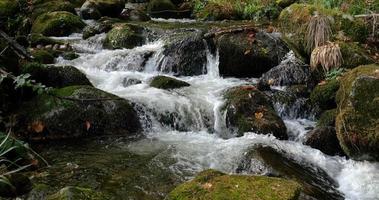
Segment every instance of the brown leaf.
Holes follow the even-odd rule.
[[[44,129],[45,126],[44,126],[43,122],[39,121],[36,121],[32,122],[32,123],[30,127],[31,129],[32,130],[37,133],[41,133]]]
[[[203,186],[204,189],[209,189],[213,187],[214,186],[210,183],[207,183],[203,184]]]
[[[259,120],[260,119],[262,119],[264,115],[263,114],[262,112],[256,112],[255,114],[255,118]]]
[[[87,132],[91,127],[91,125],[89,121],[86,121],[85,124]]]
[[[245,55],[247,55],[251,53],[251,50],[249,49],[245,51],[244,54]]]

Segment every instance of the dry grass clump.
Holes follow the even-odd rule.
[[[312,16],[309,22],[307,27],[306,44],[306,50],[310,53],[313,49],[323,45],[330,40],[332,34],[331,25],[329,18],[326,16],[316,14],[315,16]]]
[[[320,65],[321,65],[323,69],[325,74],[327,74],[331,69],[338,68],[343,64],[343,59],[341,51],[339,45],[336,43],[331,42],[327,42],[327,44],[315,48],[312,52],[310,65],[312,70],[318,69],[316,68]]]

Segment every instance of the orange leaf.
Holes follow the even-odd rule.
[[[255,113],[255,118],[258,119],[262,119],[263,117],[264,116],[262,112],[259,112]]]
[[[33,123],[32,121],[31,127],[30,127],[33,131],[37,133],[41,133],[44,129],[45,126],[44,126],[43,122],[39,121],[34,121]]]

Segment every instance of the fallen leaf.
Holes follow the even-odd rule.
[[[213,185],[210,183],[207,183],[203,184],[203,186],[204,189],[208,189],[212,188]]]
[[[86,121],[85,124],[87,132],[90,128],[91,126],[91,125],[89,121]]]
[[[255,118],[259,120],[260,119],[262,119],[264,115],[263,114],[262,112],[256,112],[255,114]]]
[[[30,129],[37,133],[41,133],[44,129],[45,126],[44,126],[43,122],[39,121],[36,121],[32,122]]]

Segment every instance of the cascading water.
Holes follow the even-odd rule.
[[[304,119],[295,119],[288,117],[284,119],[291,141],[281,141],[271,136],[248,133],[241,137],[230,137],[225,124],[225,117],[221,110],[223,103],[223,93],[226,89],[251,82],[234,78],[223,78],[219,76],[218,69],[219,53],[213,54],[207,49],[207,74],[189,77],[178,77],[182,80],[188,82],[192,86],[168,91],[149,87],[149,80],[160,73],[170,77],[170,73],[165,74],[156,69],[163,58],[164,41],[158,40],[133,49],[107,50],[101,48],[101,43],[105,36],[100,34],[84,41],[76,38],[61,38],[69,41],[81,57],[74,60],[68,61],[61,58],[57,58],[57,64],[64,65],[72,65],[83,71],[95,86],[99,88],[129,100],[135,104],[145,128],[146,138],[132,143],[127,146],[128,150],[141,155],[148,153],[161,152],[159,155],[175,161],[162,164],[183,179],[189,179],[201,170],[212,168],[235,174],[246,152],[258,145],[268,146],[284,153],[289,157],[304,166],[320,168],[338,183],[337,189],[342,193],[346,199],[379,199],[379,164],[366,161],[359,162],[336,156],[332,157],[301,143],[306,135],[307,127],[314,127],[314,122]],[[266,167],[257,160],[249,171],[258,174],[268,173]],[[123,84],[126,79],[137,80],[138,84],[130,85]]]

